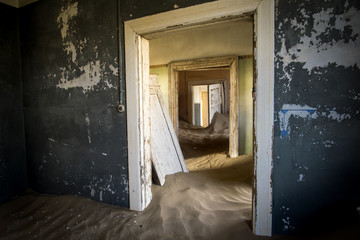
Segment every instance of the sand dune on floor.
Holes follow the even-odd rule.
[[[167,176],[166,182],[163,187],[153,185],[153,199],[149,207],[142,212],[136,212],[123,208],[97,202],[80,197],[68,196],[41,195],[30,191],[19,198],[4,204],[0,205],[0,239],[235,239],[241,237],[246,231],[250,238],[251,232],[247,223],[251,218],[251,186],[248,181],[250,175],[251,156],[235,159],[236,165],[222,169],[223,172],[211,171],[200,171],[188,173],[183,173]],[[244,170],[238,172],[239,168]]]

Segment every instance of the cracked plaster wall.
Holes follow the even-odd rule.
[[[360,149],[358,134],[360,130],[360,78],[360,1],[327,0],[317,1],[287,0],[276,1],[275,40],[275,94],[273,191],[273,233],[291,233],[310,229],[316,231],[330,226],[329,221],[322,211],[327,208],[330,212],[340,206],[343,210],[339,216],[333,215],[332,221],[339,225],[337,217],[347,218],[352,205],[359,204],[360,194],[358,190],[360,165],[359,159]]]

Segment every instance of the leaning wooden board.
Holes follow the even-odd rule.
[[[157,84],[151,86],[150,105],[151,103],[151,158],[161,186],[165,183],[165,179],[166,175],[173,174],[179,172],[188,172],[183,155],[168,112],[165,105],[164,106],[161,94],[160,89]]]

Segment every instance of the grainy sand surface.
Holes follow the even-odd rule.
[[[97,202],[80,197],[72,196],[43,195],[30,191],[11,201],[0,205],[0,239],[8,240],[13,239],[119,239],[130,240],[134,239],[175,240],[189,239],[200,240],[204,239],[225,240],[242,239],[246,240],[259,239],[360,239],[353,235],[346,236],[348,232],[342,231],[328,234],[318,237],[274,236],[270,238],[254,236],[250,227],[251,215],[253,159],[252,155],[242,156],[233,159],[227,158],[226,123],[225,127],[217,129],[198,129],[198,134],[192,138],[193,133],[189,128],[180,134],[181,146],[183,150],[190,173],[179,173],[166,177],[166,184],[162,187],[152,185],[153,199],[150,205],[142,212],[135,212],[128,209]],[[358,233],[356,227],[349,230]],[[201,139],[201,134],[207,135]]]

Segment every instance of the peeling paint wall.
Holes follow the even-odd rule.
[[[18,34],[18,21],[17,23],[18,10],[12,7],[0,3],[0,94],[0,183],[0,203],[5,201],[16,195],[21,193],[26,189],[27,184],[24,130],[22,96],[19,47]]]
[[[108,1],[105,5],[102,1],[70,0],[59,1],[39,1],[20,10],[22,58],[23,66],[24,106],[26,141],[30,187],[40,192],[49,193],[70,194],[88,197],[95,200],[128,207],[128,178],[126,132],[126,113],[116,112],[119,101],[119,67],[118,6],[117,1]],[[126,97],[122,94],[123,102]]]
[[[189,6],[208,1],[204,0],[191,1],[187,0],[174,1],[170,0],[155,4],[150,1],[116,0],[109,1],[105,4],[100,1],[72,0],[48,0],[38,2],[20,9],[21,51],[24,93],[24,106],[27,158],[30,187],[40,192],[48,193],[71,194],[88,197],[95,200],[127,207],[129,205],[126,124],[126,112],[122,113],[116,112],[120,94],[124,104],[125,98],[125,73],[124,68],[123,21],[156,13]]]
[[[360,83],[360,1],[329,0],[325,1],[282,0],[276,2],[275,45],[275,107],[273,188],[273,233],[288,233],[308,230],[311,221],[313,230],[319,229],[328,221],[320,212],[327,208],[330,212],[333,207],[341,205],[345,215],[349,205],[360,202],[360,193],[355,186],[359,186],[360,157],[360,146],[358,135],[360,131]],[[332,220],[337,221],[335,213]],[[319,222],[312,222],[316,218]]]

